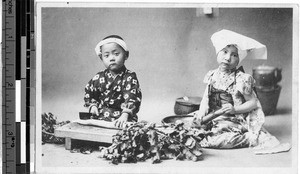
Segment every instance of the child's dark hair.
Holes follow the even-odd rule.
[[[103,40],[110,38],[115,38],[120,39],[124,41],[124,39],[118,35],[110,35],[102,39]],[[122,48],[124,47],[121,47],[122,49],[125,53],[126,57],[129,57],[129,51],[126,51]],[[102,59],[102,56],[99,57]]]

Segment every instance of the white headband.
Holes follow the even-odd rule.
[[[129,51],[128,50],[126,43],[122,40],[118,38],[108,38],[103,40],[102,40],[96,45],[95,50],[96,53],[99,57],[101,55],[101,51],[100,47],[105,44],[110,43],[116,43],[122,47],[125,51]]]
[[[245,58],[252,59],[267,59],[267,50],[266,46],[253,39],[243,35],[234,32],[229,30],[222,30],[213,34],[211,38],[213,44],[215,48],[216,54],[228,45],[235,45],[238,49],[238,51],[240,62]]]

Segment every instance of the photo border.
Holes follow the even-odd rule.
[[[292,143],[293,149],[297,154],[297,155],[293,155],[292,162],[292,168],[280,168],[276,167],[272,168],[230,168],[226,167],[210,168],[212,167],[205,168],[201,168],[202,172],[211,173],[221,172],[234,173],[243,171],[243,173],[281,173],[285,173],[290,174],[291,172],[296,173],[297,171],[298,161],[298,124],[294,124],[299,122],[298,115],[299,101],[298,103],[299,93],[298,85],[299,83],[299,17],[299,10],[297,4],[291,3],[274,4],[266,3],[253,4],[241,3],[238,4],[234,3],[228,3],[224,4],[220,3],[199,3],[193,2],[189,3],[167,2],[168,3],[148,2],[102,2],[90,1],[82,3],[82,2],[74,0],[75,1],[61,1],[57,2],[41,1],[36,1],[36,97],[36,118],[35,123],[41,123],[42,105],[42,67],[41,69],[42,61],[41,57],[42,53],[42,24],[41,20],[43,8],[57,7],[88,8],[104,7],[145,8],[147,7],[152,8],[196,8],[211,7],[224,8],[228,7],[233,8],[239,8],[243,7],[250,8],[268,7],[273,8],[293,8],[293,80],[292,84],[293,94],[296,94],[297,98],[293,98],[292,116],[293,114],[292,123],[293,121],[292,135]],[[58,171],[61,173],[93,173],[100,170],[104,173],[108,173],[112,172],[111,167],[104,168],[102,167],[78,167],[74,168],[66,167],[42,167],[41,124],[36,124],[35,131],[35,143],[34,148],[35,150],[33,159],[34,161],[31,167],[36,173],[57,173]],[[158,168],[154,166],[154,167],[142,169],[144,171],[138,170],[136,173],[186,173],[188,169],[184,168],[181,170],[169,168]],[[124,173],[124,171],[131,171],[129,173],[134,173],[136,172],[127,167],[118,167],[118,169],[113,171],[113,173]],[[189,173],[197,173],[197,171],[189,171]]]

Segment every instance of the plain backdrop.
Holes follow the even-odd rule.
[[[280,83],[282,89],[277,108],[281,110],[291,110],[292,106],[293,36],[293,8],[223,8],[213,9],[213,15],[204,15],[203,9],[189,8],[62,8],[42,8],[42,18],[41,22],[42,28],[42,56],[42,112],[51,112],[61,120],[73,120],[78,118],[78,112],[85,111],[83,98],[85,85],[97,72],[104,69],[102,63],[95,53],[94,48],[101,39],[112,34],[120,35],[128,45],[130,53],[129,58],[125,63],[127,68],[137,73],[143,96],[142,103],[139,114],[139,119],[156,122],[167,116],[174,114],[173,109],[176,98],[184,96],[202,96],[205,86],[202,79],[209,70],[217,68],[216,55],[210,38],[213,33],[222,29],[228,29],[250,37],[266,45],[268,50],[268,60],[244,60],[242,64],[247,73],[252,74],[252,69],[262,64],[282,68],[282,79]]]

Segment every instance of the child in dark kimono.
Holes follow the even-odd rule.
[[[137,114],[140,107],[142,95],[136,73],[129,70],[125,67],[125,61],[128,59],[129,53],[127,46],[123,39],[120,36],[112,35],[105,38],[98,43],[95,49],[96,53],[106,68],[106,69],[97,73],[88,83],[85,88],[84,105],[93,114],[93,118],[96,119],[114,122],[116,127],[122,127],[123,124],[128,121],[138,121]]]
[[[265,46],[258,42],[250,38],[228,30],[222,30],[212,35],[211,39],[216,50],[217,56],[217,61],[219,65],[217,69],[209,71],[205,76],[204,81],[207,85],[207,86],[202,99],[199,111],[195,112],[195,122],[199,124],[213,123],[212,133],[214,134],[201,142],[202,147],[219,148],[237,148],[254,146],[258,149],[267,148],[272,148],[281,144],[277,139],[262,128],[265,116],[262,110],[262,108],[254,90],[255,81],[251,75],[244,73],[243,68],[237,68],[240,62],[245,58],[267,59],[267,51]],[[289,149],[289,145],[284,147]]]

